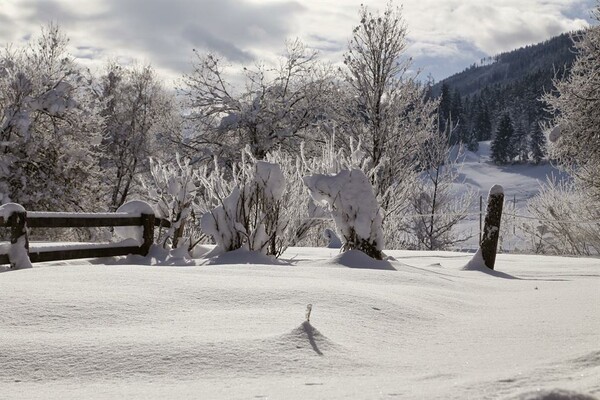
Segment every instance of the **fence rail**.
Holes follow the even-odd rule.
[[[154,227],[170,227],[169,221],[156,217],[152,214],[143,214],[139,217],[124,213],[79,213],[25,212],[13,211],[7,219],[0,216],[0,227],[6,227],[11,228],[10,246],[24,245],[31,263],[84,258],[107,257],[134,254],[147,255],[154,240]],[[27,228],[78,228],[101,227],[121,227],[123,226],[139,226],[143,228],[143,241],[139,246],[123,245],[116,243],[63,244],[59,246],[49,247],[46,251],[44,248],[30,249],[28,237]],[[10,251],[9,254],[0,254],[0,264],[10,264],[15,267],[15,261],[10,259]]]

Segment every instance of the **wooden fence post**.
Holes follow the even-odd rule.
[[[486,267],[494,269],[496,257],[498,240],[499,239],[500,227],[504,197],[503,187],[499,185],[494,185],[490,190],[488,197],[488,202],[483,233],[480,244],[481,253]]]
[[[28,257],[29,243],[26,226],[27,214],[25,211],[16,211],[11,214],[8,219],[9,224],[11,227],[11,246],[20,246],[21,241],[26,254]],[[29,261],[23,261],[24,265],[20,265],[23,260],[19,258],[15,260],[10,260],[11,268],[23,268],[29,266]]]
[[[150,248],[154,242],[154,237],[155,215],[153,214],[143,214],[141,215],[143,230],[143,243],[140,249],[141,255],[146,256],[149,252]]]

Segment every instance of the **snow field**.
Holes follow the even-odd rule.
[[[134,255],[117,261],[103,260],[38,264],[32,269],[0,274],[0,327],[0,398],[283,398],[288,399],[337,398],[544,398],[561,393],[572,399],[578,394],[600,395],[600,272],[597,259],[576,259],[553,257],[498,255],[496,274],[461,270],[472,256],[460,253],[391,251],[392,260],[371,263],[339,253],[334,249],[292,248],[283,256],[288,265],[268,265],[269,259],[258,255],[245,265],[247,253],[237,252],[217,265],[196,259],[196,266],[148,266],[149,260]],[[313,304],[310,326],[304,321],[306,304]]]
[[[544,164],[536,165],[532,164],[496,165],[490,161],[490,141],[479,142],[479,150],[475,153],[467,151],[458,159],[463,161],[458,165],[460,170],[458,181],[454,185],[454,190],[458,193],[462,193],[470,188],[474,189],[476,196],[470,210],[472,214],[458,224],[457,231],[472,236],[466,242],[459,244],[456,248],[474,250],[478,249],[479,230],[479,196],[483,196],[483,215],[485,216],[488,192],[495,185],[500,185],[504,188],[505,202],[502,221],[505,229],[510,224],[521,224],[528,221],[521,218],[512,218],[511,214],[527,216],[526,203],[539,192],[542,184],[546,183],[549,178],[555,177],[559,180],[569,179],[566,175],[550,164]],[[532,244],[529,238],[517,225],[516,229],[506,229],[501,232],[501,248],[505,251],[513,251],[517,250],[531,252]]]

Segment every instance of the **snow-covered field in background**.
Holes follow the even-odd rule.
[[[478,247],[479,231],[479,201],[479,196],[483,196],[483,213],[485,213],[488,192],[491,187],[497,184],[503,186],[505,195],[505,213],[527,216],[526,202],[537,194],[543,184],[553,177],[558,180],[569,179],[566,175],[550,164],[546,163],[538,165],[530,164],[519,164],[497,165],[491,162],[490,151],[490,141],[479,142],[479,150],[474,153],[467,151],[460,157],[458,166],[460,170],[459,181],[455,186],[456,192],[463,192],[470,189],[474,191],[474,199],[471,209],[472,214],[465,221],[461,222],[458,230],[471,236],[470,240],[458,245],[457,248],[473,250]],[[526,250],[527,246],[523,237],[508,235],[502,240],[502,247],[504,251],[511,251],[517,249]],[[516,223],[523,222],[517,218]]]
[[[546,163],[538,165],[532,164],[517,164],[497,165],[491,162],[490,149],[490,141],[479,142],[479,150],[475,153],[466,151],[462,158],[460,179],[462,184],[470,186],[484,196],[484,201],[490,188],[496,184],[503,185],[506,198],[512,201],[516,196],[517,206],[524,206],[525,201],[535,195],[539,190],[541,184],[546,182],[548,177],[554,176],[558,178],[566,178],[559,170],[550,164]]]
[[[199,260],[188,266],[149,266],[150,260],[136,256],[118,261],[112,259],[38,264],[32,269],[0,273],[0,399],[93,398],[296,399],[433,399],[588,399],[600,396],[600,263],[597,259],[499,255],[496,274],[461,270],[471,256],[461,253],[390,251],[393,261],[373,263],[352,252],[341,256],[333,249],[292,248],[282,257],[288,264],[272,265],[263,257],[234,252],[210,264]],[[313,304],[310,325],[305,320],[306,304]]]

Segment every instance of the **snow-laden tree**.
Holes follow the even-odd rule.
[[[248,145],[253,156],[262,160],[270,150],[281,148],[292,153],[298,153],[300,142],[305,138],[306,130],[322,118],[323,111],[322,98],[332,84],[327,69],[318,64],[316,53],[308,51],[300,41],[287,42],[287,53],[277,67],[258,66],[254,68],[244,68],[244,89],[235,90],[225,72],[226,68],[222,60],[216,55],[195,53],[197,58],[193,64],[193,72],[184,76],[184,86],[181,91],[187,101],[187,106],[191,111],[188,120],[190,126],[191,138],[188,144],[196,149],[207,145],[215,154],[227,159],[235,159],[239,157],[239,149]]]
[[[12,201],[20,203],[28,210],[72,210],[91,209],[97,205],[97,175],[94,170],[97,146],[100,142],[100,123],[90,77],[75,62],[67,52],[68,39],[55,24],[42,28],[41,34],[23,47],[5,49],[0,55],[0,156],[0,203]]]
[[[405,183],[404,177],[411,175],[407,172],[413,168],[419,146],[437,130],[436,112],[438,101],[428,100],[427,88],[407,72],[412,62],[405,56],[406,46],[406,27],[400,8],[394,8],[390,3],[382,14],[369,11],[364,5],[359,10],[360,23],[353,30],[344,61],[345,66],[344,73],[348,87],[346,97],[339,96],[340,102],[336,108],[337,112],[334,118],[339,132],[338,141],[351,136],[356,142],[360,138],[364,150],[369,160],[371,168],[378,168],[377,174],[372,181],[378,196],[382,197],[391,186]],[[381,198],[383,207],[387,208],[391,197]]]
[[[588,28],[575,38],[575,44],[578,54],[569,74],[564,80],[554,80],[555,90],[545,95],[544,99],[553,115],[552,125],[558,127],[551,138],[555,142],[550,148],[550,155],[564,165],[578,180],[579,188],[587,191],[594,197],[596,201],[600,200],[600,136],[600,80],[600,24]],[[600,5],[594,11],[594,17],[600,21]],[[555,134],[560,131],[560,135]]]
[[[562,80],[554,80],[555,91],[547,94],[543,98],[548,105],[553,117],[549,134],[550,144],[550,157],[557,159],[568,172],[576,179],[571,183],[562,183],[550,182],[541,190],[539,195],[528,202],[528,208],[531,214],[539,218],[540,222],[536,224],[527,224],[528,231],[536,238],[538,251],[562,254],[589,255],[597,255],[600,251],[599,223],[600,215],[599,201],[600,197],[600,115],[600,34],[600,25],[589,28],[574,38],[578,53],[569,75]],[[600,20],[600,5],[594,11],[596,19]]]
[[[150,167],[148,160],[150,156],[172,159],[172,154],[167,154],[169,150],[174,151],[173,143],[179,135],[178,107],[174,97],[163,87],[151,66],[123,66],[111,62],[101,80],[101,90],[103,125],[102,155],[100,161],[102,171],[105,206],[113,212],[128,199],[130,195],[139,192],[142,175],[149,173]]]

